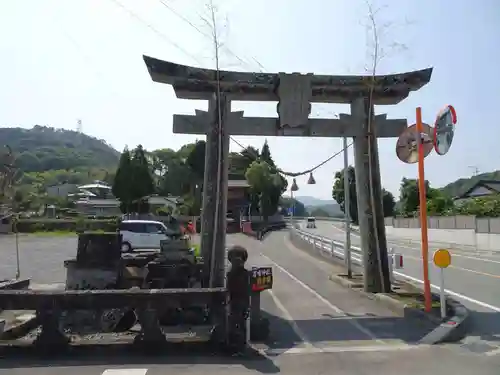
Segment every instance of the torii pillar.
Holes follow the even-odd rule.
[[[210,271],[217,273],[214,286],[223,286],[224,239],[219,236],[225,235],[226,226],[227,168],[227,156],[229,149],[229,135],[289,136],[296,137],[350,137],[354,139],[357,194],[364,265],[364,288],[370,292],[390,292],[390,285],[377,145],[376,137],[397,137],[408,126],[405,119],[390,120],[384,115],[373,116],[373,106],[396,104],[429,82],[433,68],[407,73],[372,77],[356,76],[335,76],[291,74],[251,73],[219,71],[191,67],[143,56],[153,81],[173,85],[177,98],[186,99],[209,100],[209,112],[196,111],[196,115],[174,115],[174,133],[195,134],[207,134],[207,144],[203,214],[203,232],[212,227],[210,220],[218,221],[216,241],[217,253],[209,253],[211,234],[203,233],[202,250],[205,256],[217,258],[206,261],[215,265]],[[253,101],[278,101],[278,118],[245,117],[242,112],[230,112],[230,100]],[[351,115],[342,115],[337,119],[309,119],[311,102],[326,103],[343,103],[351,105]],[[213,217],[218,198],[213,187],[219,165],[222,172],[219,193],[224,199],[219,205],[217,218]],[[217,111],[214,93],[221,91],[221,107],[222,129],[220,134],[216,124],[219,120],[214,117]],[[368,116],[371,112],[373,117],[371,133],[368,128]]]

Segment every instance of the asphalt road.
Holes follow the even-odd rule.
[[[445,287],[448,294],[458,299],[473,312],[472,316],[473,326],[470,339],[475,338],[495,346],[500,345],[500,256],[486,255],[480,252],[473,253],[469,250],[454,250],[452,251],[452,263],[445,271]],[[422,265],[420,244],[408,242],[402,244],[401,240],[388,237],[388,246],[404,256],[404,269],[396,271],[415,279],[422,280]],[[302,226],[306,231],[342,242],[346,239],[342,223],[337,223],[317,221],[317,229],[308,229]],[[439,278],[439,269],[433,265],[431,260],[429,270],[431,284],[435,286],[434,290],[438,292]],[[354,232],[351,237],[352,245],[360,247],[360,237]],[[431,259],[433,250],[437,249],[431,243],[429,249]]]
[[[457,374],[496,375],[500,366],[500,356],[473,353],[454,346],[429,347],[414,344],[430,327],[426,324],[400,317],[382,306],[328,280],[332,266],[314,258],[290,244],[285,231],[269,234],[263,242],[241,235],[228,235],[228,243],[244,245],[249,251],[249,264],[274,266],[274,289],[262,295],[262,308],[271,321],[272,329],[271,340],[258,346],[265,356],[259,359],[218,358],[213,356],[181,357],[170,355],[159,358],[139,358],[106,356],[104,352],[100,357],[71,358],[55,361],[30,358],[12,360],[0,359],[0,375],[7,374],[39,375],[43,374],[62,375],[71,372],[77,375],[150,375],[170,373],[181,374],[202,374],[228,373],[240,375],[258,372],[271,373],[302,374],[306,373],[319,374],[323,373],[386,375],[405,373],[411,375],[451,371]],[[76,238],[26,238],[23,243],[22,270],[37,283],[63,282],[64,278],[63,260],[75,255]],[[2,252],[7,251],[5,238],[0,238],[0,248]],[[9,269],[8,265],[2,262],[2,272]]]

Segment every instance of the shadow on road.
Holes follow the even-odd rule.
[[[139,348],[130,343],[124,344],[98,344],[72,345],[65,351],[49,355],[40,353],[33,347],[1,347],[0,352],[0,369],[6,369],[85,366],[112,366],[131,365],[135,366],[188,364],[192,365],[207,364],[241,365],[247,368],[263,373],[277,373],[281,371],[272,360],[254,350],[244,355],[238,356],[224,355],[224,353],[214,351],[213,347],[205,343],[170,344],[157,348]]]
[[[483,340],[494,342],[500,344],[500,312],[485,312],[469,311],[469,320],[466,322],[467,326],[467,334],[470,336],[479,336]]]
[[[398,340],[405,343],[415,344],[436,326],[428,321],[402,317],[381,317],[368,314],[360,316],[339,316],[324,314],[322,319],[296,320],[292,323],[275,315],[264,313],[263,315],[270,320],[271,338],[264,343],[271,349],[289,349],[301,344],[306,340],[311,344],[320,346],[337,345],[341,342],[343,346],[359,345],[359,341],[390,340]],[[297,327],[305,337],[299,337]]]
[[[308,343],[321,348],[333,344],[345,346],[360,345],[360,341],[365,341],[368,346],[375,339],[386,340],[395,339],[414,344],[424,333],[422,327],[411,326],[405,318],[391,317],[376,317],[367,315],[351,317],[325,315],[323,319],[309,320],[298,320],[293,323],[274,315],[264,312],[264,317],[270,320],[271,336],[265,343],[257,343],[253,346],[264,351],[271,350],[269,357],[256,350],[244,356],[234,357],[215,350],[212,346],[199,343],[171,344],[161,348],[161,350],[137,348],[130,343],[104,344],[98,339],[78,345],[72,345],[69,349],[50,356],[37,352],[33,346],[15,347],[0,347],[0,369],[60,366],[138,365],[145,364],[238,364],[262,373],[276,373],[280,370],[271,358],[273,349],[284,351],[304,344],[304,338],[297,334],[295,324],[306,336]],[[373,336],[367,334],[365,330],[369,330]]]

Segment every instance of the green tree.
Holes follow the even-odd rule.
[[[132,183],[133,173],[132,168],[131,155],[128,149],[129,148],[125,148],[121,155],[119,162],[119,165],[116,171],[115,176],[112,187],[112,192],[115,197],[120,201],[120,210],[124,213],[130,213],[132,208],[133,195],[130,186]]]
[[[427,195],[428,196],[427,201],[427,211],[429,215],[436,216],[449,214],[453,214],[454,204],[452,199],[445,193],[437,189],[429,188]]]
[[[275,164],[273,159],[272,158],[269,146],[267,140],[265,140],[264,144],[260,153],[260,159],[263,161],[267,162],[271,167],[275,167]]]
[[[419,210],[420,203],[418,181],[417,179],[411,179],[403,178],[400,187],[400,200],[401,214],[405,216],[415,216]],[[440,214],[453,205],[452,201],[445,196],[440,194],[437,190],[432,188],[426,179],[425,183],[427,206],[428,204],[428,212],[432,212],[434,214]]]
[[[189,155],[188,152],[185,156],[186,149],[175,151],[171,149],[162,149],[153,151],[153,153],[156,157],[156,169],[159,175],[158,192],[163,195],[181,196],[188,194],[192,191],[195,179],[193,176],[193,172],[185,161]]]
[[[500,217],[500,194],[490,195],[490,196],[468,199],[464,202],[457,206],[454,210],[456,214],[465,215],[474,215],[478,217]]]
[[[350,217],[353,223],[358,224],[359,222],[356,189],[356,182],[355,169],[352,165],[348,167],[349,191],[350,204],[349,209]],[[334,183],[332,190],[332,196],[339,204],[342,211],[345,212],[344,179],[344,170],[336,172]],[[393,216],[394,214],[395,200],[393,194],[382,188],[382,194],[384,217]]]
[[[394,216],[395,212],[395,206],[396,204],[395,199],[392,193],[384,189],[382,190],[383,196],[383,205],[384,217],[390,217]]]
[[[197,141],[187,157],[186,162],[192,172],[194,182],[191,187],[189,196],[184,199],[185,204],[190,204],[190,212],[194,215],[198,215],[201,209],[202,199],[202,194],[205,170],[205,161],[206,141]]]
[[[149,212],[149,205],[147,199],[143,199],[149,196],[155,192],[155,185],[151,170],[151,167],[146,157],[146,154],[141,144],[139,145],[132,151],[131,164],[131,179],[128,186],[134,205],[134,212],[142,213]]]
[[[276,165],[271,155],[271,152],[267,140],[266,140],[261,150],[259,160],[265,162],[269,165],[271,172],[274,176],[274,183],[269,189],[267,199],[269,200],[269,204],[272,210],[276,211],[279,203],[280,198],[287,188],[288,184],[287,180],[282,176],[278,173]]]
[[[40,171],[41,167],[41,163],[39,159],[36,155],[31,152],[27,151],[26,151],[17,156],[17,157],[15,162],[16,166],[21,167],[23,171],[28,172],[35,172]]]
[[[277,184],[278,186],[281,182],[278,175],[272,173],[272,170],[267,162],[261,161],[254,161],[247,170],[245,176],[250,185],[252,194],[258,197],[258,201],[259,211],[265,220],[276,212],[277,208],[277,205],[273,205],[271,199],[271,194],[275,191]]]
[[[230,153],[229,158],[229,171],[232,175],[241,176],[244,178],[246,171],[252,162],[259,158],[259,151],[252,146],[248,146],[239,153]]]
[[[418,181],[415,179],[411,179],[403,178],[401,182],[400,189],[400,199],[401,213],[405,216],[413,216],[418,209],[419,205],[419,196]]]
[[[186,159],[186,163],[189,167],[198,181],[203,181],[204,177],[205,163],[205,157],[206,141],[197,141]]]
[[[353,223],[358,224],[358,211],[357,204],[356,189],[355,170],[353,166],[348,167],[349,192],[349,196],[350,200],[349,205],[349,215]],[[336,200],[340,207],[343,212],[345,212],[345,200],[344,177],[344,170],[336,172],[333,186],[332,191],[332,198]]]

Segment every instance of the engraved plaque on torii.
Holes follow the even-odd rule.
[[[279,73],[278,95],[280,99],[277,108],[279,119],[280,127],[287,127],[294,128],[304,126],[307,124],[311,109],[312,88],[311,81],[313,74],[311,73],[305,75],[298,73],[289,74],[283,73]]]

